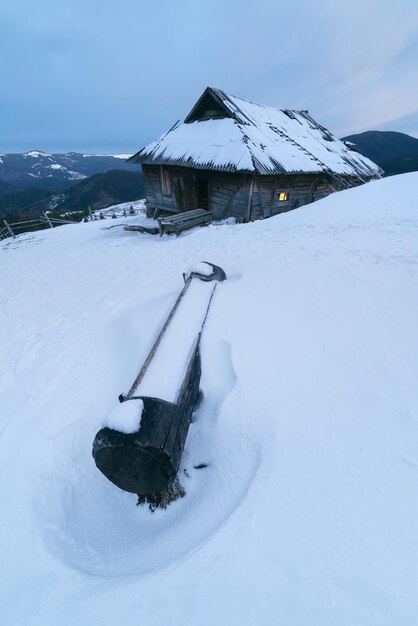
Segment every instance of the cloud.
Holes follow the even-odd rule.
[[[417,71],[418,45],[418,5],[415,1],[361,0],[342,1],[278,0],[213,0],[209,3],[182,0],[148,3],[129,0],[119,3],[108,0],[74,0],[64,3],[48,0],[16,0],[0,9],[0,52],[3,62],[0,107],[0,150],[39,148],[48,149],[135,150],[185,116],[205,86],[209,84],[253,100],[282,107],[306,108],[334,132],[341,135],[413,119],[418,109]]]

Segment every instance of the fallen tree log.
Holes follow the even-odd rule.
[[[201,370],[200,347],[201,335],[217,283],[227,278],[222,269],[209,263],[201,263],[186,276],[184,286],[139,373],[127,394],[120,397],[124,410],[113,412],[108,424],[98,431],[93,443],[93,456],[98,469],[112,482],[122,489],[140,495],[147,495],[163,490],[174,480],[179,467],[192,416],[198,400]]]

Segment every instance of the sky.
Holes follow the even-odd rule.
[[[185,117],[206,86],[210,85],[241,97],[280,108],[307,109],[314,118],[338,136],[370,130],[396,130],[418,137],[418,0],[260,0],[256,2],[247,0],[152,0],[0,0],[0,152],[18,152],[37,149],[53,152],[73,151],[110,154],[135,152]]]

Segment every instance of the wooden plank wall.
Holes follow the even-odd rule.
[[[146,193],[147,206],[150,213],[157,208],[171,212],[177,212],[178,210],[175,193],[175,179],[181,176],[190,176],[191,172],[196,177],[206,178],[209,183],[209,208],[214,214],[215,219],[220,219],[231,216],[242,222],[247,202],[250,177],[237,174],[229,174],[220,172],[193,170],[189,168],[170,167],[172,186],[172,193],[170,197],[162,195],[161,187],[160,166],[143,165],[143,171]]]
[[[142,170],[144,178],[146,200],[147,204],[147,210],[153,212],[156,208],[160,208],[162,204],[161,182],[160,175],[160,166],[142,165]]]
[[[209,209],[213,212],[215,219],[222,219],[228,217],[234,217],[239,221],[243,221],[245,215],[248,202],[248,195],[251,178],[247,175],[220,173],[212,172],[209,179]]]
[[[160,166],[143,165],[143,171],[148,209],[151,213],[157,208],[173,213],[178,212],[175,191],[175,178],[182,176],[191,176],[206,178],[209,183],[209,208],[213,213],[215,219],[222,219],[228,217],[233,217],[240,221],[261,219],[294,209],[322,198],[335,190],[331,181],[316,175],[299,175],[257,176],[253,177],[247,174],[236,174],[219,172],[195,170],[190,168],[170,167],[172,184],[172,196],[162,196]],[[277,199],[280,191],[288,192],[290,200],[282,202]]]
[[[312,175],[295,175],[291,176],[271,176],[255,177],[255,190],[253,197],[251,215],[250,219],[253,220],[274,215],[294,209],[317,200],[326,196],[333,190],[328,182],[320,176]],[[289,194],[289,201],[278,201],[278,195],[281,191]]]

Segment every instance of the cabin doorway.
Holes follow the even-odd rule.
[[[209,184],[207,179],[198,177],[196,179],[196,186],[197,206],[198,208],[208,210],[209,208]]]
[[[195,191],[194,176],[186,174],[187,175],[179,175],[173,176],[173,184],[177,207],[179,212],[189,211],[195,209],[197,205],[197,200]]]

